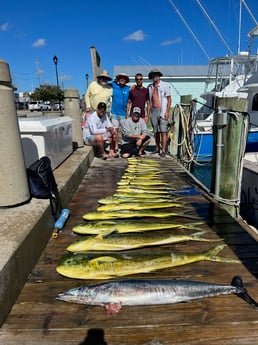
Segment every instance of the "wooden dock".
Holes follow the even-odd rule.
[[[96,210],[100,198],[113,195],[117,187],[116,183],[120,180],[127,166],[127,161],[122,159],[114,159],[110,161],[103,161],[95,158],[92,164],[68,206],[72,214],[58,240],[51,238],[29,278],[6,321],[0,330],[0,345],[54,345],[61,344],[78,345],[88,338],[83,344],[93,345],[172,345],[176,344],[199,345],[252,345],[258,343],[258,312],[237,296],[230,295],[203,299],[191,302],[168,305],[136,307],[123,307],[116,316],[109,315],[104,308],[62,302],[55,299],[58,293],[76,286],[100,282],[96,280],[77,280],[64,277],[58,274],[55,269],[58,261],[66,252],[67,246],[82,237],[72,232],[73,227],[83,222],[82,215],[88,212]],[[249,293],[254,299],[258,301],[258,284],[257,280],[258,268],[258,246],[256,240],[242,227],[204,193],[181,167],[172,159],[159,160],[165,180],[177,189],[190,186],[201,194],[187,194],[181,197],[192,212],[186,213],[205,220],[200,227],[209,231],[204,236],[211,239],[220,239],[227,246],[220,255],[227,258],[239,259],[241,263],[225,263],[205,261],[145,274],[132,275],[127,278],[182,279],[225,284],[230,284],[233,276],[240,274]],[[189,241],[184,243],[134,250],[131,252],[166,252],[170,251],[187,252],[202,252],[215,246],[218,242],[201,242]],[[192,220],[175,216],[174,221],[185,223],[194,222]],[[102,342],[96,339],[103,337]]]

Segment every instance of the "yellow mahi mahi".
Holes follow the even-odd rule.
[[[121,180],[116,184],[120,186],[136,185],[153,186],[159,186],[157,185],[169,187],[169,183],[168,185],[166,182],[159,180],[154,180],[156,179],[150,180],[143,180],[139,181],[137,179],[133,180],[129,180],[131,181],[125,180]]]
[[[221,241],[221,239],[212,240],[212,239],[203,238],[200,236],[209,231],[204,230],[198,232],[194,234],[159,234],[155,233],[146,235],[147,234],[139,234],[120,235],[114,234],[106,236],[99,235],[97,236],[91,236],[83,240],[77,241],[68,246],[67,250],[71,252],[103,251],[118,251],[134,249],[149,246],[153,246],[169,244],[182,242],[189,241],[201,241],[210,242]]]
[[[171,193],[171,191],[166,189],[157,189],[159,188],[153,189],[145,189],[141,188],[125,187],[119,187],[116,192],[129,193],[139,193],[156,194],[163,194],[170,195]]]
[[[140,198],[144,198],[145,200],[149,199],[148,200],[160,198],[166,198],[167,200],[171,200],[172,196],[170,193],[152,193],[147,191],[146,193],[142,191],[143,192],[139,192],[135,193],[129,191],[125,192],[126,191],[117,190],[113,195],[114,197],[118,197],[120,198],[124,197],[128,198],[132,198],[137,201]]]
[[[64,276],[77,279],[109,279],[117,277],[135,274],[152,272],[158,270],[180,266],[202,261],[208,261],[234,263],[240,263],[240,261],[236,259],[225,258],[217,255],[227,246],[225,245],[220,245],[205,252],[201,253],[174,252],[146,254],[131,254],[127,253],[121,254],[115,254],[103,256],[91,257],[85,254],[69,254],[59,260],[55,271]]]
[[[179,208],[177,207],[182,207],[186,206],[182,203],[177,202],[170,202],[166,201],[166,202],[159,203],[155,201],[156,202],[149,203],[151,202],[147,203],[131,202],[114,204],[102,205],[97,208],[97,211],[111,211],[132,210],[138,210],[157,209],[174,207]]]
[[[144,231],[154,231],[159,230],[172,229],[176,228],[178,229],[182,229],[201,230],[195,227],[205,224],[202,222],[189,223],[163,222],[157,222],[151,221],[153,222],[133,221],[131,220],[130,222],[120,221],[111,221],[93,222],[76,225],[73,229],[74,232],[80,234],[86,234],[91,235],[98,234],[115,232],[122,233],[139,232]]]
[[[139,203],[153,203],[152,197],[151,199],[149,199],[144,197],[140,198],[134,195],[129,195],[131,196],[123,197],[124,196],[119,197],[114,196],[102,198],[98,200],[98,203],[104,205],[113,204],[117,204],[131,202],[135,201]],[[161,198],[157,198],[157,196],[155,196],[155,202],[161,203],[164,202],[168,202],[170,201],[168,197],[167,199],[165,196]],[[178,199],[177,200],[176,198],[172,201],[177,202]]]
[[[181,217],[200,220],[200,218],[184,214],[185,213],[177,213],[169,211],[169,212],[160,211],[156,212],[145,210],[131,211],[123,210],[125,211],[107,212],[90,212],[83,215],[83,219],[88,220],[98,220],[113,219],[134,218],[154,217],[157,218],[166,218],[174,216],[177,217]]]

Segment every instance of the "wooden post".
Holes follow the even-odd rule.
[[[69,88],[64,91],[65,115],[71,117],[74,121],[72,127],[72,135],[73,147],[75,148],[84,147],[82,132],[81,122],[82,118],[81,117],[80,102],[79,93],[77,89],[73,88]]]
[[[192,95],[183,95],[180,99],[180,105],[175,106],[172,119],[174,123],[172,129],[174,131],[169,134],[172,138],[170,145],[170,153],[176,155],[179,160],[184,164],[188,165],[189,156],[188,147],[189,149],[188,142],[189,144],[188,131],[188,127],[190,116],[190,108],[192,97]]]
[[[234,217],[239,217],[241,185],[243,166],[243,160],[248,132],[248,119],[246,111],[247,109],[247,99],[225,98],[221,98],[217,100],[217,106],[226,108],[227,125],[221,124],[215,125],[213,129],[214,136],[213,147],[212,172],[211,187],[211,192],[215,192],[216,179],[219,178],[218,197],[226,200],[224,201],[220,201],[223,207]],[[217,151],[219,126],[222,131],[221,161],[217,161],[218,156]]]

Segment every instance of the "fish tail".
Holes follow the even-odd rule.
[[[197,220],[201,220],[204,219],[196,216],[187,215],[186,213],[182,212],[183,213],[174,214],[174,213],[171,215],[181,217],[189,219]]]
[[[232,280],[231,285],[234,286],[239,289],[239,292],[236,292],[236,295],[241,298],[253,307],[253,308],[258,309],[258,304],[248,293],[246,289],[243,284],[243,282],[240,276],[234,276]]]
[[[218,252],[219,254],[226,246],[224,243],[223,245],[219,245],[211,249],[207,252],[205,254],[205,259],[209,261],[221,262],[232,263],[240,263],[240,260],[236,259],[225,258],[220,256],[218,256]]]
[[[201,236],[206,233],[210,231],[208,230],[202,230],[200,231],[199,231],[196,233],[192,235],[195,240],[207,242],[215,242],[223,240],[221,239],[214,239],[202,238]]]

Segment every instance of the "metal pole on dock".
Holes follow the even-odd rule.
[[[223,147],[222,134],[223,127],[227,124],[227,113],[223,113],[221,109],[222,108],[219,108],[218,113],[214,113],[214,123],[213,123],[215,130],[217,130],[216,152],[216,173],[214,193],[217,196],[219,196],[220,186],[221,166],[222,148]]]
[[[16,206],[30,200],[30,195],[22,146],[20,134],[17,114],[15,106],[13,90],[9,65],[4,60],[0,60],[0,136],[1,140],[0,151],[0,155],[2,162],[0,166],[0,207]]]
[[[84,145],[82,133],[81,120],[82,120],[81,116],[80,101],[79,93],[77,89],[73,88],[69,88],[64,91],[64,99],[65,115],[71,117],[74,121],[72,127],[72,135],[73,147],[76,148],[83,147]]]

